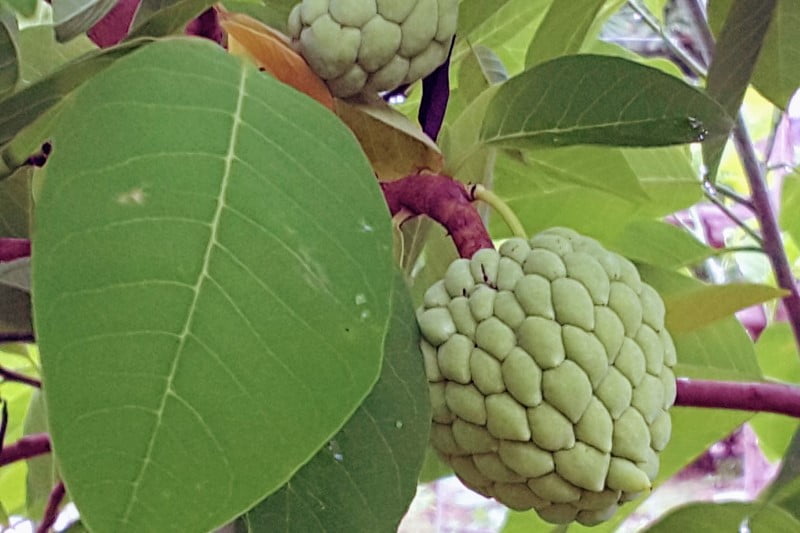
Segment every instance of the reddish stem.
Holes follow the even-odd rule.
[[[381,183],[386,201],[393,216],[404,210],[415,216],[424,214],[437,221],[446,228],[461,256],[469,259],[478,250],[484,248],[493,248],[493,244],[478,212],[471,202],[475,199],[464,184],[447,176],[439,175],[411,175],[399,180]]]
[[[37,388],[41,388],[41,381],[37,379],[30,377],[12,370],[7,369],[0,366],[0,377],[7,381],[11,381],[26,384]]]
[[[51,442],[48,434],[44,433],[39,433],[22,437],[14,443],[4,447],[0,452],[0,467],[7,465],[20,460],[25,460],[51,452]]]
[[[800,418],[800,387],[790,385],[760,382],[728,382],[677,378],[677,394],[675,405],[680,406],[701,407],[777,413]]]
[[[0,238],[0,262],[7,262],[30,256],[31,248],[30,241],[27,239],[13,238]]]
[[[36,533],[47,533],[55,523],[58,516],[59,507],[64,499],[65,493],[65,487],[63,482],[59,482],[52,490],[47,503],[42,521],[36,531]]]

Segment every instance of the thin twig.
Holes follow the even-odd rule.
[[[41,388],[41,381],[35,378],[30,377],[12,370],[7,369],[1,366],[0,367],[0,377],[7,381],[11,381],[26,384],[37,388]]]
[[[35,343],[36,341],[35,336],[29,333],[0,333],[0,344],[7,343]]]
[[[780,229],[775,211],[772,206],[763,171],[756,155],[753,143],[741,114],[737,118],[736,125],[733,132],[733,140],[745,171],[746,177],[750,186],[756,216],[759,221],[763,238],[763,247],[770,260],[778,285],[790,292],[783,300],[788,312],[788,320],[793,330],[797,346],[800,350],[800,295],[781,238]]]
[[[24,436],[15,442],[4,447],[0,451],[0,467],[5,466],[14,462],[28,459],[51,452],[51,444],[49,436],[46,432]]]
[[[760,382],[731,382],[700,380],[685,378],[677,378],[677,389],[675,406],[713,408],[775,413],[800,418],[800,387],[791,385]]]
[[[42,521],[36,531],[36,533],[46,533],[50,530],[57,520],[59,509],[65,495],[65,487],[63,482],[59,482],[52,490],[47,503]]]
[[[756,231],[751,228],[742,220],[726,205],[707,190],[704,187],[704,194],[708,200],[718,208],[732,221],[760,245],[763,243],[763,239]]]
[[[679,46],[668,36],[659,21],[652,15],[648,9],[635,0],[628,0],[627,4],[636,14],[640,16],[645,23],[659,35],[669,50],[677,57],[688,66],[691,71],[699,77],[705,77],[707,72],[705,68],[698,61]]]
[[[747,208],[752,211],[755,211],[751,200],[728,187],[720,183],[713,183],[707,180],[703,182],[703,187],[708,189],[713,194],[718,194],[727,198]]]
[[[710,64],[715,52],[715,41],[710,29],[707,18],[704,3],[699,0],[687,0],[686,6],[695,23],[694,25],[699,33],[700,41],[693,43],[699,47],[701,56],[707,65]]]
[[[778,131],[782,122],[784,115],[782,109],[776,108],[773,114],[773,124],[764,149],[763,168],[768,168],[770,160],[771,160],[776,143]]]

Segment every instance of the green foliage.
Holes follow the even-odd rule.
[[[15,42],[17,37],[16,19],[0,6],[0,100],[13,91],[19,79],[19,69],[20,69],[17,46]]]
[[[785,510],[775,506],[767,505],[740,503],[704,503],[685,506],[671,513],[647,530],[654,533],[665,533],[680,530],[691,530],[730,531],[739,530],[743,523],[747,525],[749,531],[756,533],[764,533],[774,531],[790,531],[797,530],[800,526],[800,522],[794,518]]]
[[[88,30],[115,6],[117,0],[62,0],[53,4],[53,22],[57,39],[61,42],[69,41]]]

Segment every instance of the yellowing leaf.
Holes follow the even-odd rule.
[[[348,103],[337,99],[335,103],[335,111],[350,128],[354,132],[380,180],[392,180],[423,171],[437,173],[441,172],[443,165],[442,155],[435,143],[417,126],[402,114],[380,101],[369,103]]]
[[[303,58],[290,47],[288,38],[279,32],[244,14],[222,12],[220,18],[220,24],[227,33],[229,53],[251,59],[261,68],[279,80],[310,96],[330,109],[334,109],[333,98],[324,82],[310,68]]]

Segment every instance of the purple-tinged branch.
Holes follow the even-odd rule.
[[[31,245],[29,239],[11,238],[0,238],[0,263],[7,262],[26,257],[29,257],[31,252]]]
[[[22,437],[14,443],[4,446],[0,452],[0,467],[22,460],[25,460],[51,452],[51,442],[48,434],[44,433],[39,433]]]
[[[7,369],[0,366],[0,377],[7,381],[11,381],[26,384],[37,388],[41,388],[41,381],[37,379],[30,377],[12,370]]]
[[[800,387],[790,385],[760,382],[732,382],[701,380],[685,378],[677,378],[677,391],[675,406],[713,408],[775,413],[800,418]]]
[[[471,191],[462,183],[447,176],[437,175],[411,175],[399,180],[380,183],[389,209],[393,216],[403,211],[409,212],[412,216],[425,215],[435,220],[447,229],[461,257],[470,258],[478,250],[484,248],[493,248],[493,244],[480,216],[472,202],[474,198]]]
[[[50,494],[44,513],[42,521],[38,527],[35,533],[47,533],[55,523],[58,516],[59,508],[65,497],[65,487],[63,482],[59,482],[53,489]]]

